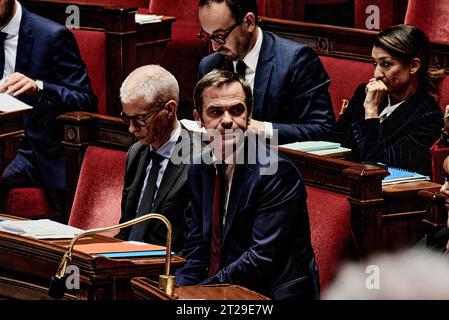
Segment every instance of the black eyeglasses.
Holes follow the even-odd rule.
[[[120,118],[128,125],[130,124],[131,120],[139,127],[145,127],[147,123],[146,122],[149,118],[156,114],[156,113],[162,109],[162,107],[157,107],[148,114],[144,116],[140,115],[133,116],[131,117],[127,115],[122,111],[120,114]]]
[[[226,39],[230,34],[237,26],[241,24],[241,21],[238,21],[226,31],[220,31],[211,35],[206,32],[201,28],[197,35],[198,39],[208,42],[210,41],[214,41],[218,43],[219,44],[224,44],[226,43]]]

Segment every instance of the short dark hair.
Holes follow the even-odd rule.
[[[203,93],[206,88],[213,87],[218,88],[226,84],[236,82],[240,83],[244,92],[245,96],[245,101],[248,112],[248,116],[252,114],[253,106],[253,98],[251,88],[248,82],[242,77],[237,73],[226,70],[219,69],[215,69],[205,75],[199,80],[194,89],[194,107],[200,115],[200,117],[202,116],[203,98]]]
[[[230,9],[236,21],[243,21],[243,19],[248,12],[252,12],[254,14],[256,23],[257,25],[258,17],[258,8],[256,0],[199,0],[199,7],[204,7],[202,6],[208,5],[212,3],[220,3],[225,2]]]
[[[419,58],[422,63],[418,72],[420,82],[419,86],[429,91],[433,90],[429,77],[428,71],[432,54],[432,47],[426,34],[421,30],[411,25],[402,24],[390,27],[377,34],[373,42],[374,46],[382,48],[405,64],[410,64],[413,58]]]

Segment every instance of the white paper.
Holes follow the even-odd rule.
[[[137,14],[136,12],[135,17],[135,22],[141,24],[150,23],[161,22],[162,15],[143,14]]]
[[[8,94],[2,93],[0,93],[0,112],[9,112],[21,110],[32,109],[31,105],[26,104],[14,97]]]
[[[201,128],[199,127],[197,122],[192,120],[186,119],[179,120],[184,126],[187,130],[195,132],[205,133],[207,132],[205,128],[203,127]]]
[[[0,231],[2,231],[31,237],[39,239],[68,239],[72,238],[76,235],[83,231],[83,230],[63,224],[47,219],[41,219],[37,220],[6,220],[0,221]]]

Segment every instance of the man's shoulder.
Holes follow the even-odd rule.
[[[273,33],[268,31],[263,31],[263,35],[266,40],[265,43],[272,43],[275,47],[278,51],[278,49],[284,51],[282,52],[289,51],[295,52],[298,51],[302,51],[307,52],[314,53],[312,48],[306,44],[304,43],[299,42],[284,38]]]
[[[221,56],[218,52],[214,52],[202,58],[200,62],[200,66],[204,68],[211,69],[211,70],[217,67],[222,65],[224,60],[223,56]]]
[[[65,26],[61,24],[39,15],[29,11],[23,7],[23,24],[31,24],[33,32],[40,34],[49,34],[62,32],[67,30]]]
[[[141,156],[139,155],[149,146],[144,145],[138,141],[137,141],[129,147],[127,155],[128,160],[129,159],[133,159],[137,156]]]

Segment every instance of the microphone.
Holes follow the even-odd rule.
[[[57,299],[61,299],[64,295],[66,287],[65,282],[65,275],[67,266],[72,260],[72,253],[74,245],[79,239],[89,235],[115,230],[130,226],[147,220],[154,219],[161,220],[167,227],[166,245],[165,268],[164,274],[159,276],[159,289],[163,291],[168,297],[176,299],[177,295],[174,293],[175,283],[175,277],[170,274],[171,249],[172,233],[172,227],[168,219],[163,215],[155,213],[151,213],[131,220],[127,222],[113,226],[93,229],[82,232],[73,238],[68,249],[63,256],[58,267],[56,274],[51,279],[48,294],[51,297]]]

